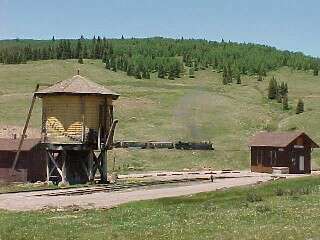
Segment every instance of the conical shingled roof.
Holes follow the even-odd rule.
[[[91,81],[79,75],[76,75],[71,78],[63,81],[58,82],[55,84],[49,87],[42,90],[37,91],[34,95],[41,97],[45,95],[65,95],[63,94],[72,95],[110,95],[115,101],[119,96],[120,95],[108,89],[101,85]]]

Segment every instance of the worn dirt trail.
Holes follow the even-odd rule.
[[[100,192],[82,195],[64,196],[37,196],[39,192],[29,192],[21,193],[1,194],[0,197],[0,209],[20,211],[40,210],[46,208],[67,208],[75,205],[81,208],[87,209],[96,208],[110,208],[122,204],[135,201],[170,197],[174,197],[194,194],[202,192],[207,192],[238,186],[250,185],[271,180],[271,176],[247,176],[243,177],[237,178],[215,179],[213,182],[209,181],[200,183],[191,183],[180,185],[171,185],[155,186],[147,188],[142,188],[129,190],[118,192]],[[41,192],[41,194],[55,192],[54,191],[49,191]]]

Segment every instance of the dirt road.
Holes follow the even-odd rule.
[[[271,180],[272,176],[253,176],[249,177],[245,176],[245,177],[236,178],[216,179],[212,182],[208,180],[208,181],[200,183],[191,183],[180,185],[169,185],[155,186],[148,188],[120,191],[122,192],[100,192],[82,195],[62,196],[37,196],[40,192],[27,192],[23,193],[1,194],[0,197],[0,209],[13,210],[20,211],[39,210],[50,207],[51,208],[66,208],[75,205],[85,209],[96,208],[110,208],[125,203],[142,200],[155,199],[169,197],[174,197],[199,193],[204,192],[214,191],[218,189],[255,184],[259,182],[265,182]],[[42,192],[40,194],[57,192],[57,190],[53,191],[48,191]]]

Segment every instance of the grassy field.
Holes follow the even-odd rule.
[[[23,125],[30,101],[31,95],[36,83],[52,83],[69,78],[75,74],[79,68],[82,75],[107,86],[122,95],[115,104],[115,115],[120,120],[115,138],[130,140],[195,140],[210,140],[214,142],[216,150],[209,152],[204,151],[148,150],[113,150],[109,155],[111,168],[122,172],[132,168],[146,171],[160,169],[175,170],[187,168],[194,169],[209,167],[216,169],[230,168],[235,169],[245,169],[249,167],[249,154],[247,144],[248,138],[256,132],[264,129],[281,130],[292,130],[297,129],[307,131],[316,141],[320,142],[320,133],[318,123],[320,112],[318,85],[320,81],[320,77],[314,77],[310,72],[296,71],[286,68],[270,73],[264,81],[258,82],[255,76],[242,78],[243,85],[234,84],[226,86],[222,85],[221,74],[207,70],[196,72],[196,77],[191,79],[186,76],[176,80],[160,79],[153,77],[149,80],[140,80],[127,76],[123,73],[107,71],[100,61],[85,60],[85,64],[79,65],[75,60],[55,61],[40,61],[19,65],[0,65],[0,124]],[[278,80],[287,82],[289,87],[289,102],[292,109],[286,113],[281,110],[281,105],[274,102],[270,103],[266,98],[266,91],[269,79],[274,74]],[[39,127],[41,119],[41,105],[40,100],[36,105],[31,121],[31,127]],[[296,103],[299,97],[304,98],[306,112],[300,115],[294,113]],[[317,167],[320,162],[320,154],[315,150],[313,167]],[[114,158],[116,159],[116,167],[111,166]]]
[[[245,187],[209,193],[205,193],[189,196],[132,203],[108,210],[79,210],[75,207],[63,212],[52,210],[37,212],[16,213],[0,211],[0,240],[39,239],[153,239],[316,239],[320,237],[319,229],[320,201],[320,177],[309,177],[305,178],[285,181],[282,180],[254,187]]]

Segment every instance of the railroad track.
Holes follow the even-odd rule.
[[[53,192],[47,193],[40,193],[33,195],[38,197],[47,196],[69,196],[82,195],[91,194],[99,192],[114,192],[127,190],[136,188],[140,188],[168,184],[180,183],[195,182],[208,181],[208,178],[194,178],[190,179],[185,179],[165,180],[149,181],[144,182],[122,183],[117,183],[100,185],[95,187],[90,187],[74,189],[64,190],[54,190]]]

